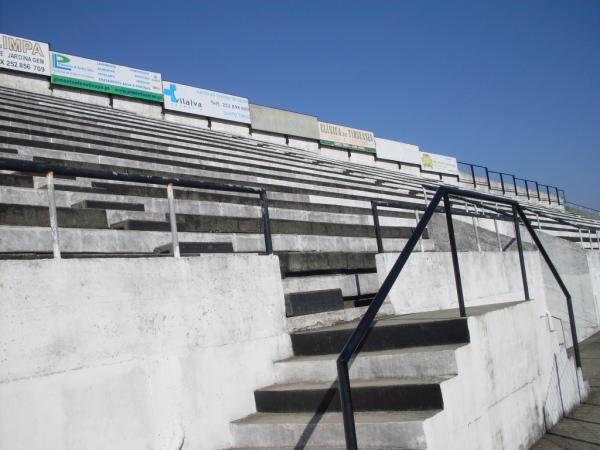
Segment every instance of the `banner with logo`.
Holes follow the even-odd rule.
[[[0,34],[0,68],[50,76],[50,56],[49,45],[46,43],[35,41],[29,39],[17,37],[5,34]]]
[[[421,152],[421,166],[422,170],[435,172],[449,174],[457,175],[458,173],[457,161],[456,158],[448,156],[431,153]]]
[[[163,81],[164,107],[168,109],[193,114],[233,121],[247,123],[251,123],[248,99],[218,92],[208,90],[171,82]]]
[[[321,144],[330,146],[339,147],[362,152],[375,153],[376,149],[375,137],[373,132],[323,122],[319,122],[319,137]]]
[[[161,74],[94,60],[69,55],[55,52],[51,52],[51,82],[57,84],[71,87],[136,98],[150,101],[163,102]]]

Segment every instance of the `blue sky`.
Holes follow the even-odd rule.
[[[251,102],[312,114],[323,120],[373,130],[378,136],[413,143],[428,151],[453,155],[462,161],[473,162],[564,188],[572,201],[600,209],[600,0],[404,1],[182,1],[158,2],[118,1],[0,1],[0,31],[49,42],[56,51],[162,72],[164,79],[249,97]]]

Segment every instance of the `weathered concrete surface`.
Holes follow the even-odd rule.
[[[456,308],[458,304],[451,252],[413,252],[393,287],[387,299],[394,307],[396,314],[404,314],[422,311],[442,310]],[[517,252],[459,252],[459,262],[466,306],[473,306],[523,300],[524,296]],[[384,253],[376,255],[377,272],[381,284],[398,257],[397,253]],[[530,281],[530,292],[537,293],[535,289],[537,280],[537,292],[541,286],[541,270],[537,256],[527,259],[527,271]]]
[[[0,448],[20,449],[81,448],[175,449],[185,440],[185,449],[221,449],[230,445],[229,421],[254,412],[253,390],[273,382],[272,363],[291,355],[291,344],[285,330],[284,301],[277,257],[249,255],[212,255],[199,258],[185,258],[36,261],[1,261],[0,269]]]
[[[423,253],[413,252],[388,297],[397,314],[451,308],[458,304],[451,254],[447,252]],[[520,300],[524,298],[519,262],[517,251],[502,252],[459,252],[459,263],[466,306]],[[598,330],[597,302],[592,285],[592,273],[589,268],[586,252],[575,247],[564,240],[543,236],[544,244],[572,296],[579,340],[584,339]],[[525,251],[527,278],[531,297],[544,300],[549,312],[561,320],[566,328],[567,346],[571,346],[568,315],[566,308],[566,299],[538,251]],[[376,256],[378,276],[381,284],[399,255],[385,252]]]
[[[600,332],[592,336],[580,345],[582,360],[583,375],[590,387],[590,393],[588,398],[584,403],[568,413],[564,419],[547,432],[537,444],[533,446],[531,450],[557,450],[564,449],[581,450],[596,449],[600,448]]]
[[[599,258],[593,254],[588,258],[589,251],[583,250],[576,244],[539,232],[540,239],[572,297],[579,339],[582,340],[597,332],[600,321],[600,312],[597,301],[600,294],[599,285],[594,283],[600,276],[600,269]],[[542,262],[543,276],[548,306],[553,315],[559,317],[568,327],[568,315],[566,307],[565,297],[547,266]],[[571,340],[567,339],[568,346],[571,346]],[[594,267],[589,266],[590,261]]]
[[[533,300],[478,316],[470,316],[468,320],[471,343],[456,350],[457,376],[441,383],[445,409],[424,423],[428,450],[482,449],[510,450],[526,448],[538,440],[543,432],[542,410],[549,378],[552,371],[553,356],[558,346],[549,329],[543,313],[545,306],[543,301]]]

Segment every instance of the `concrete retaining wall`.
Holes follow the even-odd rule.
[[[458,303],[451,254],[447,252],[423,253],[415,252],[410,257],[388,297],[397,314],[453,308],[458,308]],[[466,306],[471,306],[523,300],[524,296],[517,252],[489,252],[459,252],[459,262]],[[596,284],[599,278],[600,257],[594,267],[590,272],[585,252],[578,256],[577,249],[567,243],[563,246],[560,239],[552,239],[544,244],[572,296],[579,340],[583,340],[599,329],[597,298],[600,292]],[[525,251],[525,258],[530,296],[544,301],[550,313],[563,321],[567,335],[567,344],[571,345],[569,324],[565,298],[549,270],[537,251]],[[399,255],[395,252],[376,255],[378,277],[381,284]],[[561,253],[553,246],[563,248]]]
[[[292,355],[289,337],[285,332],[284,302],[277,257],[251,255],[206,255],[200,258],[102,259],[6,261],[0,263],[0,448],[23,449],[74,448],[101,449],[112,448],[177,449],[185,440],[185,448],[208,449],[229,447],[229,422],[254,411],[253,389],[273,383],[272,362]]]
[[[551,389],[555,353],[561,353],[566,359],[566,354],[558,345],[556,334],[550,330],[544,314],[545,304],[541,299],[517,304],[513,306],[468,319],[471,343],[456,350],[458,375],[441,384],[445,405],[444,410],[425,423],[428,448],[435,450],[452,450],[456,449],[475,450],[483,449],[506,450],[526,449],[535,443],[544,432],[544,411],[550,406],[559,404],[558,392]],[[579,400],[579,392],[570,386],[563,385],[562,400],[568,412]],[[581,392],[584,399],[587,390],[579,373]],[[570,359],[566,362],[572,367],[574,362]]]

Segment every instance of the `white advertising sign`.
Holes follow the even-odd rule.
[[[319,134],[321,144],[371,153],[376,153],[376,147],[375,138],[373,132],[323,122],[319,122]]]
[[[422,170],[435,172],[449,174],[457,175],[458,173],[457,161],[456,158],[448,156],[431,153],[421,152],[421,166]]]
[[[193,114],[233,121],[247,123],[251,123],[248,99],[231,95],[185,85],[166,81],[163,81],[164,107],[168,109]]]
[[[51,83],[63,85],[75,88],[91,90],[105,93],[125,96],[157,102],[163,102],[161,74],[113,64],[64,54],[52,51],[51,58]]]
[[[4,34],[0,34],[0,68],[20,71],[50,76],[50,57],[49,44]]]
[[[376,137],[377,154],[377,158],[417,165],[421,165],[421,153],[418,146],[397,141],[389,140]]]

